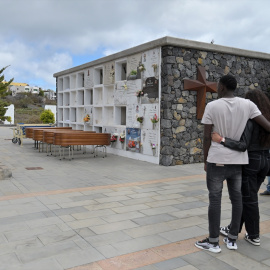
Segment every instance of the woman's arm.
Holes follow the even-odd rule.
[[[236,141],[226,137],[224,138],[223,138],[217,133],[213,133],[212,136],[212,140],[218,143],[224,144],[222,145],[233,150],[244,152],[245,152],[250,144],[251,140],[252,133],[253,129],[253,125],[252,121],[248,121],[244,131],[240,139],[240,141]]]

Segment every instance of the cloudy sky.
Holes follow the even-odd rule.
[[[0,68],[10,65],[4,74],[7,80],[13,77],[15,82],[25,82],[32,86],[36,85],[46,89],[55,89],[55,79],[52,74],[146,42],[166,36],[176,37],[210,43],[213,38],[215,44],[263,52],[270,53],[270,18],[269,14],[270,0],[219,0],[0,0],[0,20],[1,25],[0,44]]]

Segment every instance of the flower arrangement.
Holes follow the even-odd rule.
[[[153,118],[151,118],[151,122],[155,124],[156,123],[160,120],[159,119],[157,115],[155,114]]]
[[[90,120],[90,115],[88,113],[83,119],[84,122],[89,122]]]
[[[139,123],[143,123],[144,117],[142,116],[137,116],[137,120]]]
[[[123,143],[125,142],[125,134],[123,133],[121,133],[119,139],[120,142]]]
[[[142,90],[140,90],[136,92],[136,96],[139,97],[143,96],[144,94]]]
[[[112,142],[116,142],[117,140],[118,134],[116,133],[114,133],[111,138],[110,141]]]
[[[152,149],[156,149],[156,144],[151,143],[151,145]]]
[[[123,87],[125,91],[126,90],[128,89],[126,82],[125,80]]]
[[[142,64],[139,64],[138,68],[140,71],[141,72],[145,70],[146,70],[144,64],[140,63]]]
[[[158,65],[156,64],[152,64],[152,66],[154,70],[154,72],[156,72]]]
[[[129,141],[128,143],[128,147],[131,148],[135,148],[136,146],[135,141]]]

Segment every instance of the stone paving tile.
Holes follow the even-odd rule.
[[[77,220],[72,216],[70,215],[61,215],[60,218],[63,222],[69,222]]]
[[[102,203],[98,203],[93,205],[84,206],[87,210],[92,211],[105,209],[117,207],[122,207],[123,205],[121,200],[121,203],[117,202]]]
[[[103,194],[99,193],[96,194],[88,195],[83,195],[83,194],[80,196],[75,196],[71,198],[73,202],[74,201],[75,202],[76,201],[80,201],[91,200],[101,198],[108,197]]]
[[[62,208],[68,208],[81,206],[85,206],[93,204],[97,204],[97,202],[96,201],[92,199],[93,200],[83,200],[75,201],[67,203],[58,203],[58,205]]]
[[[162,201],[150,202],[145,204],[151,207],[156,207],[167,206],[171,205],[175,206],[173,205],[178,205],[179,203],[179,201],[177,200],[160,200]]]
[[[61,223],[63,223],[63,222],[60,218],[56,217],[48,217],[50,218],[35,219],[37,220],[26,221],[26,222],[29,227],[33,229],[34,228],[50,225]]]
[[[174,258],[169,260],[168,260],[154,264],[155,267],[159,270],[174,270],[183,266],[187,266],[189,264],[181,258]]]
[[[0,263],[1,261],[0,268],[2,270],[6,270],[10,268],[8,267],[12,267],[17,266],[21,263],[20,262],[18,258],[15,253],[8,253],[10,254],[5,254],[0,256]]]
[[[48,259],[43,259],[36,261],[24,264],[20,264],[19,266],[11,267],[9,266],[8,270],[49,270],[64,270],[64,269],[54,258],[50,258]],[[8,269],[4,269],[3,270],[7,270]],[[2,270],[2,269],[1,267],[0,270]]]
[[[83,219],[87,219],[97,217],[101,217],[109,215],[112,215],[116,213],[110,209],[100,209],[102,210],[88,211],[80,213],[75,213],[71,215],[78,220]]]
[[[132,221],[141,226],[153,224],[165,222],[173,220],[177,219],[176,218],[168,214],[161,214],[159,215],[149,216],[145,217],[137,218],[132,219]]]
[[[145,217],[145,215],[137,211],[132,211],[134,212],[128,212],[120,214],[109,215],[104,217],[102,217],[102,219],[109,223],[121,221],[128,220],[132,220],[138,218]]]
[[[97,250],[91,247],[87,248],[89,249],[66,252],[65,254],[60,254],[53,257],[58,261],[60,265],[62,265],[64,269],[70,268],[78,265],[91,263],[92,262],[104,259],[104,256],[100,254]]]
[[[112,232],[119,231],[131,228],[138,227],[138,225],[131,221],[127,220],[125,221],[117,222],[109,224],[100,225],[96,226],[89,226],[89,230],[90,229],[97,234],[102,234]]]
[[[88,211],[87,209],[82,206],[74,206],[76,207],[62,208],[54,210],[52,210],[55,215],[58,216],[66,215],[70,215],[78,213],[83,213]]]
[[[172,212],[169,214],[178,218],[182,218],[194,216],[206,215],[208,212],[208,207],[204,207],[200,208],[193,208],[192,210],[188,209],[189,210],[183,210],[175,212]]]
[[[76,233],[82,237],[84,239],[88,238],[87,237],[95,235],[95,233],[88,228],[78,228],[80,229],[75,229]]]
[[[241,269],[250,270],[252,269],[269,270],[269,266],[266,265],[262,263],[257,262],[239,253],[234,252],[230,252],[230,253],[223,255],[219,256],[218,258],[219,260],[224,262],[229,265],[231,265],[232,269]],[[228,269],[230,268],[225,268]]]
[[[16,251],[16,254],[21,262],[24,263],[28,263],[32,261],[35,261],[40,259],[47,258],[54,256],[57,254],[61,254],[66,253],[70,251],[72,252],[81,249],[72,241],[66,241],[62,243],[56,243],[50,244],[46,246],[33,248],[30,248],[26,250],[20,250]]]
[[[150,207],[144,204],[135,204],[137,205],[125,206],[124,206],[112,208],[111,209],[117,213],[122,213],[135,211],[140,210],[149,209]]]
[[[44,244],[42,245],[47,245],[53,243],[59,242],[63,242],[67,240],[73,240],[73,241],[81,237],[75,232],[71,230],[70,231],[55,233],[57,232],[51,233],[44,233],[40,235],[37,236],[39,240]]]
[[[93,247],[97,247],[101,246],[110,245],[114,243],[120,242],[132,239],[129,235],[122,231],[117,231],[115,232],[97,235],[94,235],[86,238],[86,242],[87,240]]]
[[[126,196],[114,196],[110,197],[97,199],[94,199],[99,203],[103,203],[114,202],[126,200],[131,198],[128,197]],[[131,196],[136,196],[134,195],[128,195]]]
[[[204,230],[201,228],[197,226],[191,226],[191,227],[175,230],[173,230],[168,232],[160,233],[159,235],[168,240],[172,242],[179,241],[187,239],[194,237],[203,235],[208,233],[208,231]]]
[[[191,264],[201,270],[214,270],[218,269],[223,270],[231,270],[244,269],[242,268],[238,268],[234,267],[225,260],[221,260],[214,257],[213,257],[206,252],[198,252],[200,253],[195,253],[182,256],[181,258],[188,263]]]
[[[35,229],[30,229],[28,226],[27,229],[15,230],[14,230],[4,233],[5,237],[7,238],[9,242],[14,241],[21,240],[25,240],[44,233],[59,233],[61,232],[60,228],[54,224],[52,225],[46,226],[34,228]]]
[[[152,202],[156,200],[152,199],[155,197],[149,198],[151,197],[144,197],[142,198],[132,199],[121,201],[121,204],[129,206],[134,205],[143,204],[148,202]]]
[[[160,201],[165,200],[170,200],[184,198],[184,196],[179,194],[170,194],[166,195],[161,195],[153,196],[152,199]]]
[[[194,202],[190,202],[178,204],[175,204],[174,207],[180,209],[180,210],[184,210],[196,208],[200,208],[206,206],[208,207],[208,203],[205,203],[200,201],[196,201]]]
[[[158,195],[156,192],[146,192],[144,193],[140,193],[132,195],[129,195],[130,198],[135,199],[152,197]]]
[[[67,224],[70,228],[74,229],[78,229],[87,228],[87,227],[100,225],[107,224],[107,222],[102,219],[98,217],[97,218],[93,218],[78,220],[73,221],[69,222],[67,222]]]
[[[162,207],[158,207],[144,210],[139,211],[146,215],[158,215],[158,214],[174,212],[178,210],[177,208],[170,206],[166,206]]]
[[[15,241],[3,244],[0,245],[0,255],[6,255],[4,254],[14,253],[16,250],[25,249],[36,247],[42,247],[43,245],[40,240],[36,237],[32,237],[32,238],[26,240],[20,241]]]

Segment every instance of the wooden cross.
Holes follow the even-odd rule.
[[[206,81],[206,72],[204,67],[200,66],[198,67],[197,76],[197,80],[184,79],[184,90],[198,91],[197,92],[197,119],[202,119],[205,108],[206,94],[206,92],[210,92],[214,93],[217,92],[217,83],[215,82],[210,82]]]

